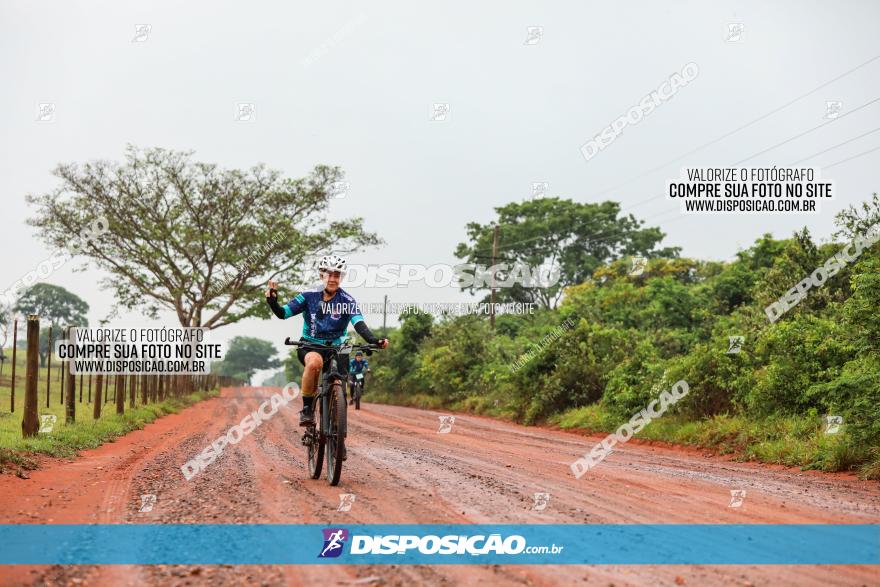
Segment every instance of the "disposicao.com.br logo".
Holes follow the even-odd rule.
[[[322,530],[324,539],[322,549],[319,554],[319,558],[333,558],[338,557],[342,554],[345,542],[349,538],[349,533],[347,529],[337,528],[328,528]]]
[[[560,554],[564,547],[555,545],[528,546],[524,537],[516,534],[504,537],[500,534],[495,533],[487,535],[414,535],[352,535],[349,553],[353,555],[406,555],[410,554],[431,555],[509,555],[532,554]],[[343,552],[345,542],[349,537],[349,530],[338,528],[323,529],[324,544],[318,558],[337,557]]]

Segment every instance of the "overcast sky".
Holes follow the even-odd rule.
[[[268,3],[264,2],[33,2],[1,0],[0,5],[0,166],[4,219],[0,234],[6,288],[50,253],[23,221],[32,214],[23,197],[55,186],[50,170],[59,162],[121,158],[126,144],[194,150],[199,159],[241,169],[262,162],[298,177],[318,163],[342,166],[351,185],[348,197],[332,202],[336,214],[361,216],[388,244],[352,257],[361,263],[455,263],[452,253],[469,221],[489,222],[494,207],[530,196],[532,182],[549,182],[549,194],[589,203],[614,198],[642,219],[667,231],[666,245],[683,246],[683,255],[725,260],[766,231],[783,238],[805,224],[817,237],[828,238],[835,211],[866,198],[875,190],[880,150],[840,164],[823,174],[835,182],[836,197],[816,215],[687,217],[660,194],[683,165],[727,166],[826,122],[826,101],[840,101],[842,115],[880,96],[880,58],[739,132],[657,170],[644,173],[764,115],[880,54],[878,2],[481,2]],[[880,101],[748,161],[742,165],[787,165],[880,126]],[[588,162],[579,147],[690,61],[699,65],[699,76]],[[72,273],[66,266],[46,280],[71,290],[91,303],[90,320],[102,318],[113,300],[96,286],[98,272]],[[453,289],[412,288],[391,290],[353,290],[360,301],[455,301],[469,298]],[[220,330],[225,338],[245,333],[280,340],[300,329],[297,321],[249,321]],[[880,145],[877,132],[800,163],[822,168]],[[254,103],[256,117],[250,123],[235,120],[238,103]],[[39,103],[55,104],[51,123],[36,120]],[[445,121],[430,120],[434,103],[450,104]],[[728,40],[731,23],[743,25],[738,41]],[[537,42],[527,42],[529,27],[542,27]]]

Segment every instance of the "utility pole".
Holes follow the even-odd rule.
[[[386,293],[383,300],[383,337],[387,337],[386,321],[387,315],[387,305],[388,297]]]
[[[491,290],[490,288],[491,293],[489,313],[490,319],[490,327],[494,332],[495,324],[495,316],[494,312],[495,298],[495,272],[494,267],[496,264],[500,225],[495,225],[494,229],[492,255]]]

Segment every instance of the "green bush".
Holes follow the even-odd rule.
[[[834,319],[803,314],[790,318],[786,317],[765,330],[758,339],[755,352],[759,364],[756,384],[747,399],[749,409],[755,413],[765,415],[773,413],[792,414],[803,413],[812,408],[820,410],[826,408],[821,397],[806,391],[815,384],[830,381],[838,376],[844,363],[854,357],[855,349],[847,339],[844,326]]]
[[[826,383],[820,383],[810,386],[807,391],[808,396],[823,404],[824,412],[829,415],[841,415],[844,419],[844,429],[849,437],[866,451],[871,447],[880,447],[880,361],[875,356],[857,358],[847,363],[838,377]]]
[[[597,268],[590,279],[567,288],[558,309],[544,309],[530,316],[498,315],[494,332],[483,315],[448,318],[435,323],[428,315],[406,317],[401,328],[392,334],[393,352],[376,360],[376,385],[389,401],[447,407],[497,415],[528,423],[548,421],[564,426],[611,430],[680,380],[688,382],[689,393],[639,435],[645,437],[692,443],[752,458],[826,470],[841,470],[860,466],[864,476],[880,477],[880,278],[880,252],[870,248],[772,324],[763,310],[843,248],[841,243],[816,244],[805,229],[782,241],[765,234],[730,263],[677,258],[651,258],[643,274],[631,276],[629,256]],[[846,423],[840,435],[823,434],[825,415],[842,415]],[[746,337],[739,353],[728,353],[728,336]],[[876,199],[868,212],[880,218],[880,199]],[[851,210],[844,220],[847,227],[858,225]]]

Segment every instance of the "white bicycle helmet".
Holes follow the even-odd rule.
[[[346,268],[346,260],[343,258],[334,254],[326,255],[321,258],[318,264],[318,272],[323,271],[339,272],[344,275]]]

